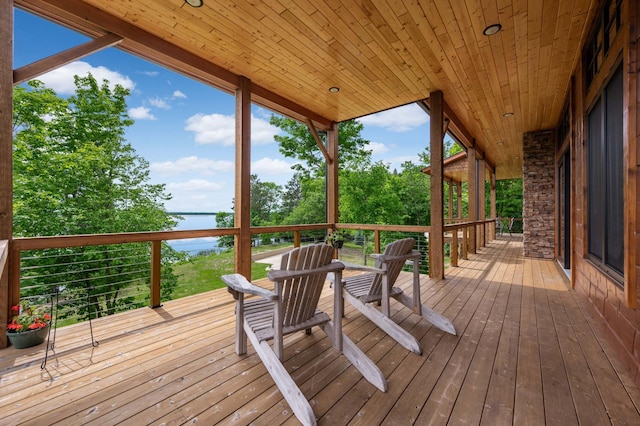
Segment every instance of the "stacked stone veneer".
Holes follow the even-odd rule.
[[[555,205],[555,140],[553,131],[530,132],[524,135],[523,146],[523,233],[524,256],[554,259]]]

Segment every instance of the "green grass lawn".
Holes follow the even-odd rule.
[[[234,251],[226,251],[216,254],[196,257],[186,262],[174,265],[174,272],[178,278],[178,288],[174,291],[172,299],[175,299],[216,289],[221,288],[225,286],[220,277],[226,274],[230,274],[234,273]],[[252,279],[261,279],[267,276],[267,268],[269,265],[264,263],[252,262]],[[277,249],[287,245],[285,244],[253,248],[253,254],[257,253]]]

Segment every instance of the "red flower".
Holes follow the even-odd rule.
[[[14,321],[7,326],[8,330],[12,330],[16,332],[20,331],[23,327],[23,326],[19,324],[14,320]]]

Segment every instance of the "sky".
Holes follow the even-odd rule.
[[[150,166],[150,183],[163,183],[173,198],[165,203],[167,212],[231,212],[234,194],[235,158],[235,102],[233,96],[115,48],[109,48],[37,77],[60,96],[66,97],[74,93],[73,76],[91,73],[100,83],[104,79],[129,89],[131,94],[127,100],[129,116],[136,121],[127,131],[125,137],[139,155],[146,159]],[[365,125],[361,136],[370,142],[368,149],[372,150],[374,161],[382,161],[399,170],[402,163],[409,160],[419,165],[418,155],[429,143],[429,116],[420,108],[414,104],[358,119]],[[15,8],[14,69],[15,69],[89,41],[87,37]],[[268,124],[272,111],[253,105],[252,109],[251,170],[262,182],[273,182],[283,187],[293,175],[291,168],[294,160],[282,156],[273,137],[280,130]]]

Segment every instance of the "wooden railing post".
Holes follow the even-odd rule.
[[[469,243],[467,235],[468,235],[468,228],[466,225],[462,230],[462,258],[466,260],[467,258],[468,260],[468,245]]]
[[[294,248],[297,248],[301,246],[301,232],[298,230],[294,230],[293,235],[294,233]]]
[[[151,241],[151,266],[150,289],[150,306],[153,308],[161,307],[161,241]]]
[[[452,231],[452,241],[450,247],[450,260],[451,266],[456,267],[458,266],[458,230],[456,227],[456,229]]]
[[[380,231],[379,230],[375,230],[374,233],[374,252],[377,253],[381,253],[380,235]]]

